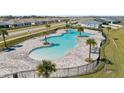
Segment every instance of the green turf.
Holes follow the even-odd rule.
[[[41,30],[40,30],[30,34],[28,33],[27,35],[26,33],[19,36],[17,36],[13,38],[8,39],[6,40],[8,48],[9,47],[13,45],[17,44],[29,39],[34,37],[41,36],[44,31],[48,31],[45,29]],[[64,28],[64,25],[60,25],[52,27],[51,28],[49,32],[50,33],[54,33],[57,29],[61,29]],[[0,51],[3,50],[4,46],[4,44],[2,40],[0,43]]]
[[[103,78],[101,77],[106,78],[112,78],[116,77],[114,78],[120,77],[124,77],[124,27],[115,31],[111,30],[109,34],[108,35],[107,31],[104,30],[104,33],[106,33],[110,41],[110,42],[105,48],[105,52],[106,58],[110,60],[113,64],[111,65],[107,65],[107,72],[103,69],[95,73],[87,75],[80,76],[80,77],[89,78],[93,77],[96,78]],[[113,39],[115,39],[116,37],[116,40],[113,41]]]
[[[14,38],[25,35],[29,35],[31,33],[25,32],[23,33],[11,36],[9,34],[6,38],[6,40],[13,38]],[[59,24],[55,23],[57,24],[53,24],[51,25],[51,29],[54,28],[59,27],[65,24],[61,23],[57,23]],[[43,28],[43,29],[36,31],[30,32],[33,33],[38,32],[44,30],[46,30],[46,28]],[[3,40],[0,36],[0,42],[3,41]],[[21,28],[20,30],[24,29],[22,30],[26,29],[25,30],[28,28],[23,28],[25,29]],[[40,26],[43,27],[45,26]],[[16,29],[15,32],[17,31]],[[10,31],[9,33],[11,33]],[[32,28],[33,28],[33,27],[32,26]],[[35,27],[34,26],[34,28],[35,28]]]

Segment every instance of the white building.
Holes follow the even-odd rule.
[[[90,21],[88,22],[80,23],[81,26],[91,28],[98,28],[102,26],[102,22],[94,21]]]

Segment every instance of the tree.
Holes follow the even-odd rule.
[[[86,44],[89,45],[89,61],[91,61],[91,47],[96,45],[98,43],[93,39],[87,39]]]
[[[47,36],[48,34],[48,33],[50,30],[51,25],[47,23],[45,26],[47,29],[47,33],[46,31],[44,32],[43,33],[44,37],[45,35],[45,43],[43,44],[49,44],[47,40],[46,34]]]
[[[6,35],[8,35],[8,33],[6,29],[2,28],[0,30],[0,35],[2,36],[4,43],[4,45],[7,49],[6,39]]]
[[[80,33],[80,37],[81,36],[81,32],[84,32],[84,27],[80,26],[78,26],[77,29]]]
[[[46,60],[41,61],[43,62],[43,63],[37,66],[37,72],[40,77],[41,75],[46,78],[49,78],[51,73],[56,71],[56,65],[52,63],[53,62]]]
[[[45,38],[44,41],[45,39],[45,44],[48,44],[47,37],[46,35],[48,35],[48,31],[47,33],[46,31],[41,34],[44,34],[42,35],[46,37]]]
[[[69,29],[70,27],[70,25],[68,24],[66,24],[66,29]]]

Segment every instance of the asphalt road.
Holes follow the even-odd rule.
[[[19,30],[15,32],[9,32],[9,36],[7,37],[18,36],[25,33],[29,33],[36,32],[36,31],[46,29],[46,27],[44,26],[40,26],[42,27],[39,27],[35,28],[37,27],[33,28],[29,28],[25,30]],[[51,27],[59,26],[60,25],[65,24],[63,23],[59,23],[57,24],[51,25]]]
[[[40,30],[45,30],[46,28],[46,27],[41,25],[41,28],[40,26],[36,27],[33,28],[33,27],[25,29],[22,29],[22,27],[19,31],[19,28],[17,31],[11,32],[7,31],[9,32],[9,34],[6,38],[6,39],[10,39],[14,37],[16,37],[29,33],[29,34],[35,32],[39,31]],[[62,25],[64,25],[64,23],[57,23],[55,24],[51,24],[51,28]],[[2,37],[0,37],[0,41],[3,41]]]

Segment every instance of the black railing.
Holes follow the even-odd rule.
[[[67,68],[59,68],[55,71],[57,72],[52,73],[50,77],[54,78],[65,77],[70,77],[77,76],[90,73],[97,65],[97,61],[95,61],[93,62],[85,65],[73,67]],[[9,74],[7,74],[3,76],[0,77],[3,78],[38,78],[38,76],[36,70],[34,69],[35,70],[30,70],[17,72]]]

